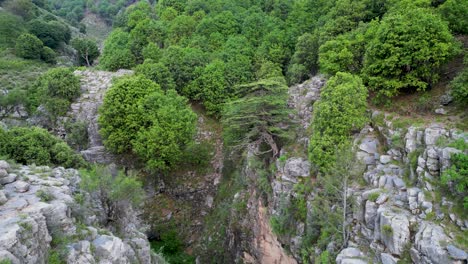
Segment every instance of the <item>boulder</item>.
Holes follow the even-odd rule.
[[[336,263],[339,264],[366,264],[368,263],[367,258],[359,249],[353,247],[349,247],[342,250],[338,255],[336,259]]]
[[[381,260],[382,264],[397,264],[397,263],[399,259],[392,256],[392,255],[385,253],[381,253]]]
[[[447,248],[449,254],[452,259],[459,260],[466,260],[468,257],[467,253],[464,251],[452,245],[448,245]]]
[[[3,160],[0,160],[0,169],[2,169],[8,171],[10,170],[10,165],[8,164],[9,163]]]
[[[436,142],[439,137],[444,135],[446,134],[446,130],[443,128],[436,125],[433,125],[433,126],[426,128],[424,132],[424,142],[426,145],[427,146],[431,146],[435,145]]]
[[[6,203],[8,200],[3,190],[0,190],[0,206]]]
[[[16,182],[14,187],[15,187],[16,192],[23,193],[28,191],[30,186],[30,184],[26,182],[22,181],[18,181]]]
[[[381,155],[380,157],[380,161],[382,164],[386,164],[390,162],[391,162],[392,159],[391,156],[387,155]]]
[[[0,168],[0,178],[6,177],[8,174],[7,170],[2,168]]]
[[[414,238],[414,248],[418,255],[412,254],[412,258],[414,262],[420,259],[419,263],[450,263],[450,259],[448,251],[444,245],[448,243],[449,239],[445,234],[441,226],[436,225],[432,223],[423,222],[420,227]]]
[[[15,174],[8,174],[8,176],[1,178],[0,179],[0,184],[5,185],[13,182],[16,181],[17,177],[17,175]]]
[[[410,241],[409,221],[407,216],[403,214],[396,213],[387,209],[380,212],[380,228],[381,240],[382,242],[392,254],[399,255],[403,253],[405,245]]]
[[[286,161],[284,168],[284,172],[287,176],[292,177],[306,177],[310,176],[310,171],[311,165],[309,161],[301,158],[291,158]]]
[[[378,143],[377,139],[372,137],[367,137],[365,138],[364,138],[359,146],[359,149],[369,154],[374,154],[378,153],[377,149]]]
[[[374,229],[375,221],[376,215],[377,217],[377,212],[379,205],[378,205],[374,202],[368,200],[366,203],[365,208],[364,217],[366,225],[366,227],[370,229]]]

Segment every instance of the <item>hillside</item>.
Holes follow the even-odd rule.
[[[203,0],[120,1],[46,0],[4,0],[0,4],[0,235],[0,263],[282,263],[345,264],[384,263],[459,264],[468,262],[468,131],[468,35],[467,5],[461,0],[421,1],[399,0],[267,1]]]

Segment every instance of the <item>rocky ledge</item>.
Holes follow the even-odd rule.
[[[4,161],[0,161],[0,209],[0,262],[16,264],[23,263],[49,263],[53,257],[68,263],[162,263],[165,262],[152,252],[145,235],[139,231],[133,223],[125,226],[123,234],[116,235],[98,224],[99,214],[96,210],[86,209],[81,197],[91,197],[79,187],[80,178],[79,172],[73,169],[55,168],[50,168],[46,166],[21,166]]]

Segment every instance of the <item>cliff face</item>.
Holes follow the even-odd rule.
[[[366,168],[350,185],[346,193],[350,201],[345,222],[350,231],[346,248],[337,248],[331,242],[326,249],[337,255],[336,263],[396,263],[400,260],[416,263],[466,263],[467,258],[465,241],[468,224],[463,215],[457,215],[454,211],[454,204],[444,197],[438,185],[441,175],[451,164],[450,155],[464,151],[447,145],[457,140],[468,142],[468,135],[455,129],[448,129],[445,124],[429,123],[418,126],[393,125],[401,121],[398,117],[375,111],[368,126],[354,136],[354,144],[358,161]],[[227,243],[234,259],[250,263],[314,263],[314,259],[303,254],[307,232],[314,225],[312,203],[320,194],[318,189],[305,194],[298,186],[302,183],[313,180],[310,163],[307,158],[308,132],[314,102],[319,99],[320,91],[325,81],[318,76],[300,85],[290,87],[290,106],[297,111],[292,118],[297,121],[296,142],[283,148],[280,159],[253,157],[252,151],[248,151],[244,163],[238,166],[246,188],[235,193],[231,208],[242,201],[246,203],[246,211],[231,210],[228,224]],[[294,207],[298,197],[303,197],[306,204],[306,216],[301,220],[292,216],[293,212],[284,209]],[[252,158],[270,165],[267,187],[262,179],[265,168],[253,166]],[[290,230],[274,230],[274,220],[282,218]],[[308,248],[319,255],[320,249]]]
[[[134,215],[127,216],[124,228],[104,227],[98,222],[102,215],[103,211],[98,202],[90,198],[90,195],[79,188],[80,176],[77,170],[70,169],[29,166],[21,166],[0,161],[0,181],[3,187],[0,191],[0,259],[9,259],[13,264],[26,263],[48,263],[53,258],[59,258],[67,263],[164,263],[161,259],[152,253],[146,236],[140,231]],[[119,235],[114,234],[119,231]]]

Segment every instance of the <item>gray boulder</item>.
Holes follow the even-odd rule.
[[[392,255],[385,253],[381,253],[381,260],[382,264],[397,264],[397,263],[399,259],[392,256]]]
[[[405,245],[410,241],[409,221],[407,216],[403,214],[393,212],[387,209],[380,212],[380,216],[379,220],[381,239],[382,242],[392,254],[399,255],[403,253]]]
[[[448,245],[447,248],[449,254],[452,259],[459,260],[466,260],[468,257],[466,252],[452,245]]]
[[[15,184],[15,190],[20,193],[23,193],[28,191],[29,190],[30,184],[26,182],[22,181],[17,181]]]
[[[450,263],[450,258],[447,250],[444,245],[448,243],[449,239],[445,234],[441,226],[436,225],[432,223],[423,222],[415,236],[414,241],[414,247],[417,255],[413,253],[412,256],[413,261],[417,262],[418,259],[420,263]]]
[[[358,248],[350,247],[342,250],[338,255],[336,259],[336,263],[339,264],[366,264],[368,263],[367,258]]]

